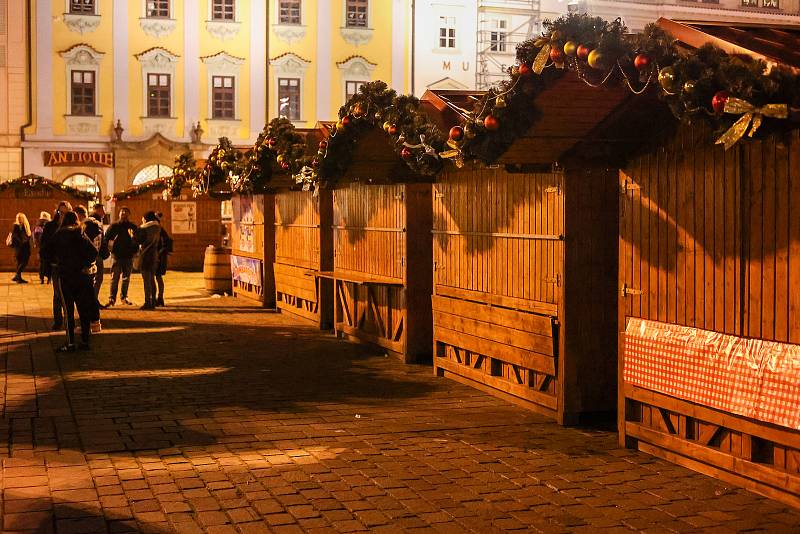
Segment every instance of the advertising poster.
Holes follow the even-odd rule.
[[[231,265],[232,279],[241,283],[259,287],[262,287],[262,276],[261,261],[257,259],[231,255]]]
[[[197,211],[196,202],[178,202],[176,201],[171,203],[171,222],[173,234],[197,234]]]
[[[236,226],[238,233],[238,247],[240,251],[254,253],[255,251],[255,227],[251,224],[237,224]]]

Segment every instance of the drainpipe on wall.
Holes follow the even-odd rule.
[[[411,5],[411,94],[416,96],[415,85],[415,26],[416,22],[415,11],[415,2],[416,1],[412,0]]]
[[[33,125],[32,116],[33,105],[32,98],[32,33],[31,0],[27,0],[25,16],[26,18],[26,41],[27,45],[26,52],[26,74],[27,96],[27,118],[25,123],[20,126],[20,145],[21,167],[21,176],[25,175],[25,169],[24,148],[22,145],[25,135],[25,129]]]
[[[269,100],[270,83],[269,78],[270,74],[269,72],[270,56],[269,52],[271,35],[270,30],[270,18],[271,2],[268,0],[266,3],[266,13],[265,20],[266,24],[265,57],[265,62],[264,66],[266,75],[265,76],[265,115],[264,120],[267,125],[269,122],[269,117],[270,113]]]

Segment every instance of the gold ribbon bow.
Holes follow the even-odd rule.
[[[440,158],[445,159],[453,159],[453,162],[457,168],[463,167],[464,163],[463,153],[457,149],[452,150],[444,151],[438,154]]]
[[[551,49],[551,44],[548,42],[542,46],[533,63],[532,68],[533,72],[537,74],[541,74],[546,65],[549,58],[550,53]]]
[[[757,107],[747,101],[734,97],[730,97],[726,102],[724,108],[725,113],[742,115],[728,130],[717,139],[716,144],[724,144],[726,151],[733,146],[747,133],[748,137],[752,137],[761,125],[764,117],[783,119],[788,119],[788,104],[768,104],[761,107]]]

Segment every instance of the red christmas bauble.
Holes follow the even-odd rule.
[[[726,90],[721,90],[714,94],[712,98],[711,104],[713,109],[716,113],[721,113],[724,111],[725,105],[731,95]]]
[[[464,136],[464,129],[460,126],[453,126],[449,132],[449,138],[455,141],[460,141]]]
[[[285,170],[289,168],[289,164],[287,162],[283,162],[280,164],[281,168]]]
[[[520,75],[525,76],[531,73],[532,71],[531,67],[524,63],[519,66],[518,71]]]
[[[564,52],[562,46],[552,46],[550,52],[550,58],[553,62],[558,64],[563,63],[564,59]]]
[[[400,154],[403,159],[408,159],[412,157],[412,151],[407,147],[403,147],[401,150]]]
[[[341,120],[342,125],[346,127],[349,126],[352,120],[350,116],[348,115],[344,117]]]
[[[397,125],[391,124],[388,129],[387,132],[391,135],[397,135],[398,129]]]
[[[638,54],[634,59],[634,67],[638,70],[644,70],[650,66],[651,60],[649,56],[645,54]]]
[[[492,131],[496,131],[500,126],[500,122],[496,117],[492,115],[488,115],[484,120],[484,127],[488,130]]]
[[[320,141],[318,146],[320,150],[323,150],[327,148],[328,144],[329,143],[325,140],[321,140],[323,141]]]
[[[589,55],[592,50],[592,48],[586,45],[580,44],[577,49],[577,57],[583,60],[587,60]]]
[[[274,147],[277,141],[273,138],[268,138],[266,142],[267,142],[267,144],[270,148]]]

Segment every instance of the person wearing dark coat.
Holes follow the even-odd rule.
[[[18,283],[23,284],[28,282],[22,278],[22,274],[29,261],[31,253],[31,236],[32,234],[28,220],[24,213],[17,213],[16,220],[11,233],[11,245],[14,249],[16,262],[16,273],[12,280]]]
[[[161,238],[159,250],[159,254],[158,267],[156,273],[157,296],[156,301],[156,306],[165,307],[164,296],[165,286],[163,277],[166,273],[167,269],[168,255],[173,252],[173,241],[165,229],[161,225]],[[161,213],[157,213],[158,218],[160,223],[163,216]]]
[[[149,211],[144,215],[142,224],[138,229],[136,235],[136,241],[140,248],[140,269],[144,284],[145,303],[140,309],[147,310],[156,309],[156,293],[155,274],[158,268],[159,256],[159,250],[161,239],[161,227],[154,211]]]
[[[76,212],[69,212],[63,215],[61,228],[54,235],[50,244],[58,275],[58,286],[66,312],[67,332],[67,343],[58,349],[59,352],[72,352],[76,351],[75,338],[75,308],[77,307],[81,325],[81,342],[76,349],[88,351],[91,328],[90,324],[95,311],[95,299],[90,274],[97,256],[97,249],[81,230]]]
[[[58,276],[56,263],[52,247],[52,240],[60,227],[62,217],[67,213],[72,211],[72,207],[69,202],[63,201],[58,204],[57,209],[51,221],[45,224],[41,239],[40,259],[45,263],[46,267],[45,274],[53,283],[53,312],[54,322],[51,329],[55,331],[61,329],[63,325],[63,304],[61,300],[61,292],[58,287]]]
[[[85,206],[79,205],[75,209],[81,229],[85,236],[90,240],[97,251],[97,257],[90,269],[89,276],[92,286],[94,292],[97,274],[100,269],[98,265],[102,266],[102,260],[100,254],[104,237],[103,231],[100,225],[94,218],[88,217],[88,211]],[[100,320],[100,304],[95,291],[95,303],[91,320],[93,331],[97,332],[101,329]]]
[[[134,238],[138,227],[129,220],[130,210],[126,207],[122,207],[119,212],[120,220],[112,224],[107,231],[105,237],[106,242],[110,244],[110,251],[113,257],[112,269],[112,279],[109,299],[105,307],[110,307],[115,305],[120,277],[122,278],[121,297],[122,304],[133,305],[128,299],[128,292],[133,263],[133,258],[138,248]]]
[[[38,222],[32,231],[33,237],[33,244],[37,251],[39,258],[39,276],[41,285],[45,283],[45,278],[47,278],[47,283],[50,283],[49,265],[44,261],[43,262],[41,254],[42,246],[41,248],[42,237],[46,223],[51,221],[51,215],[46,211],[41,211]]]

